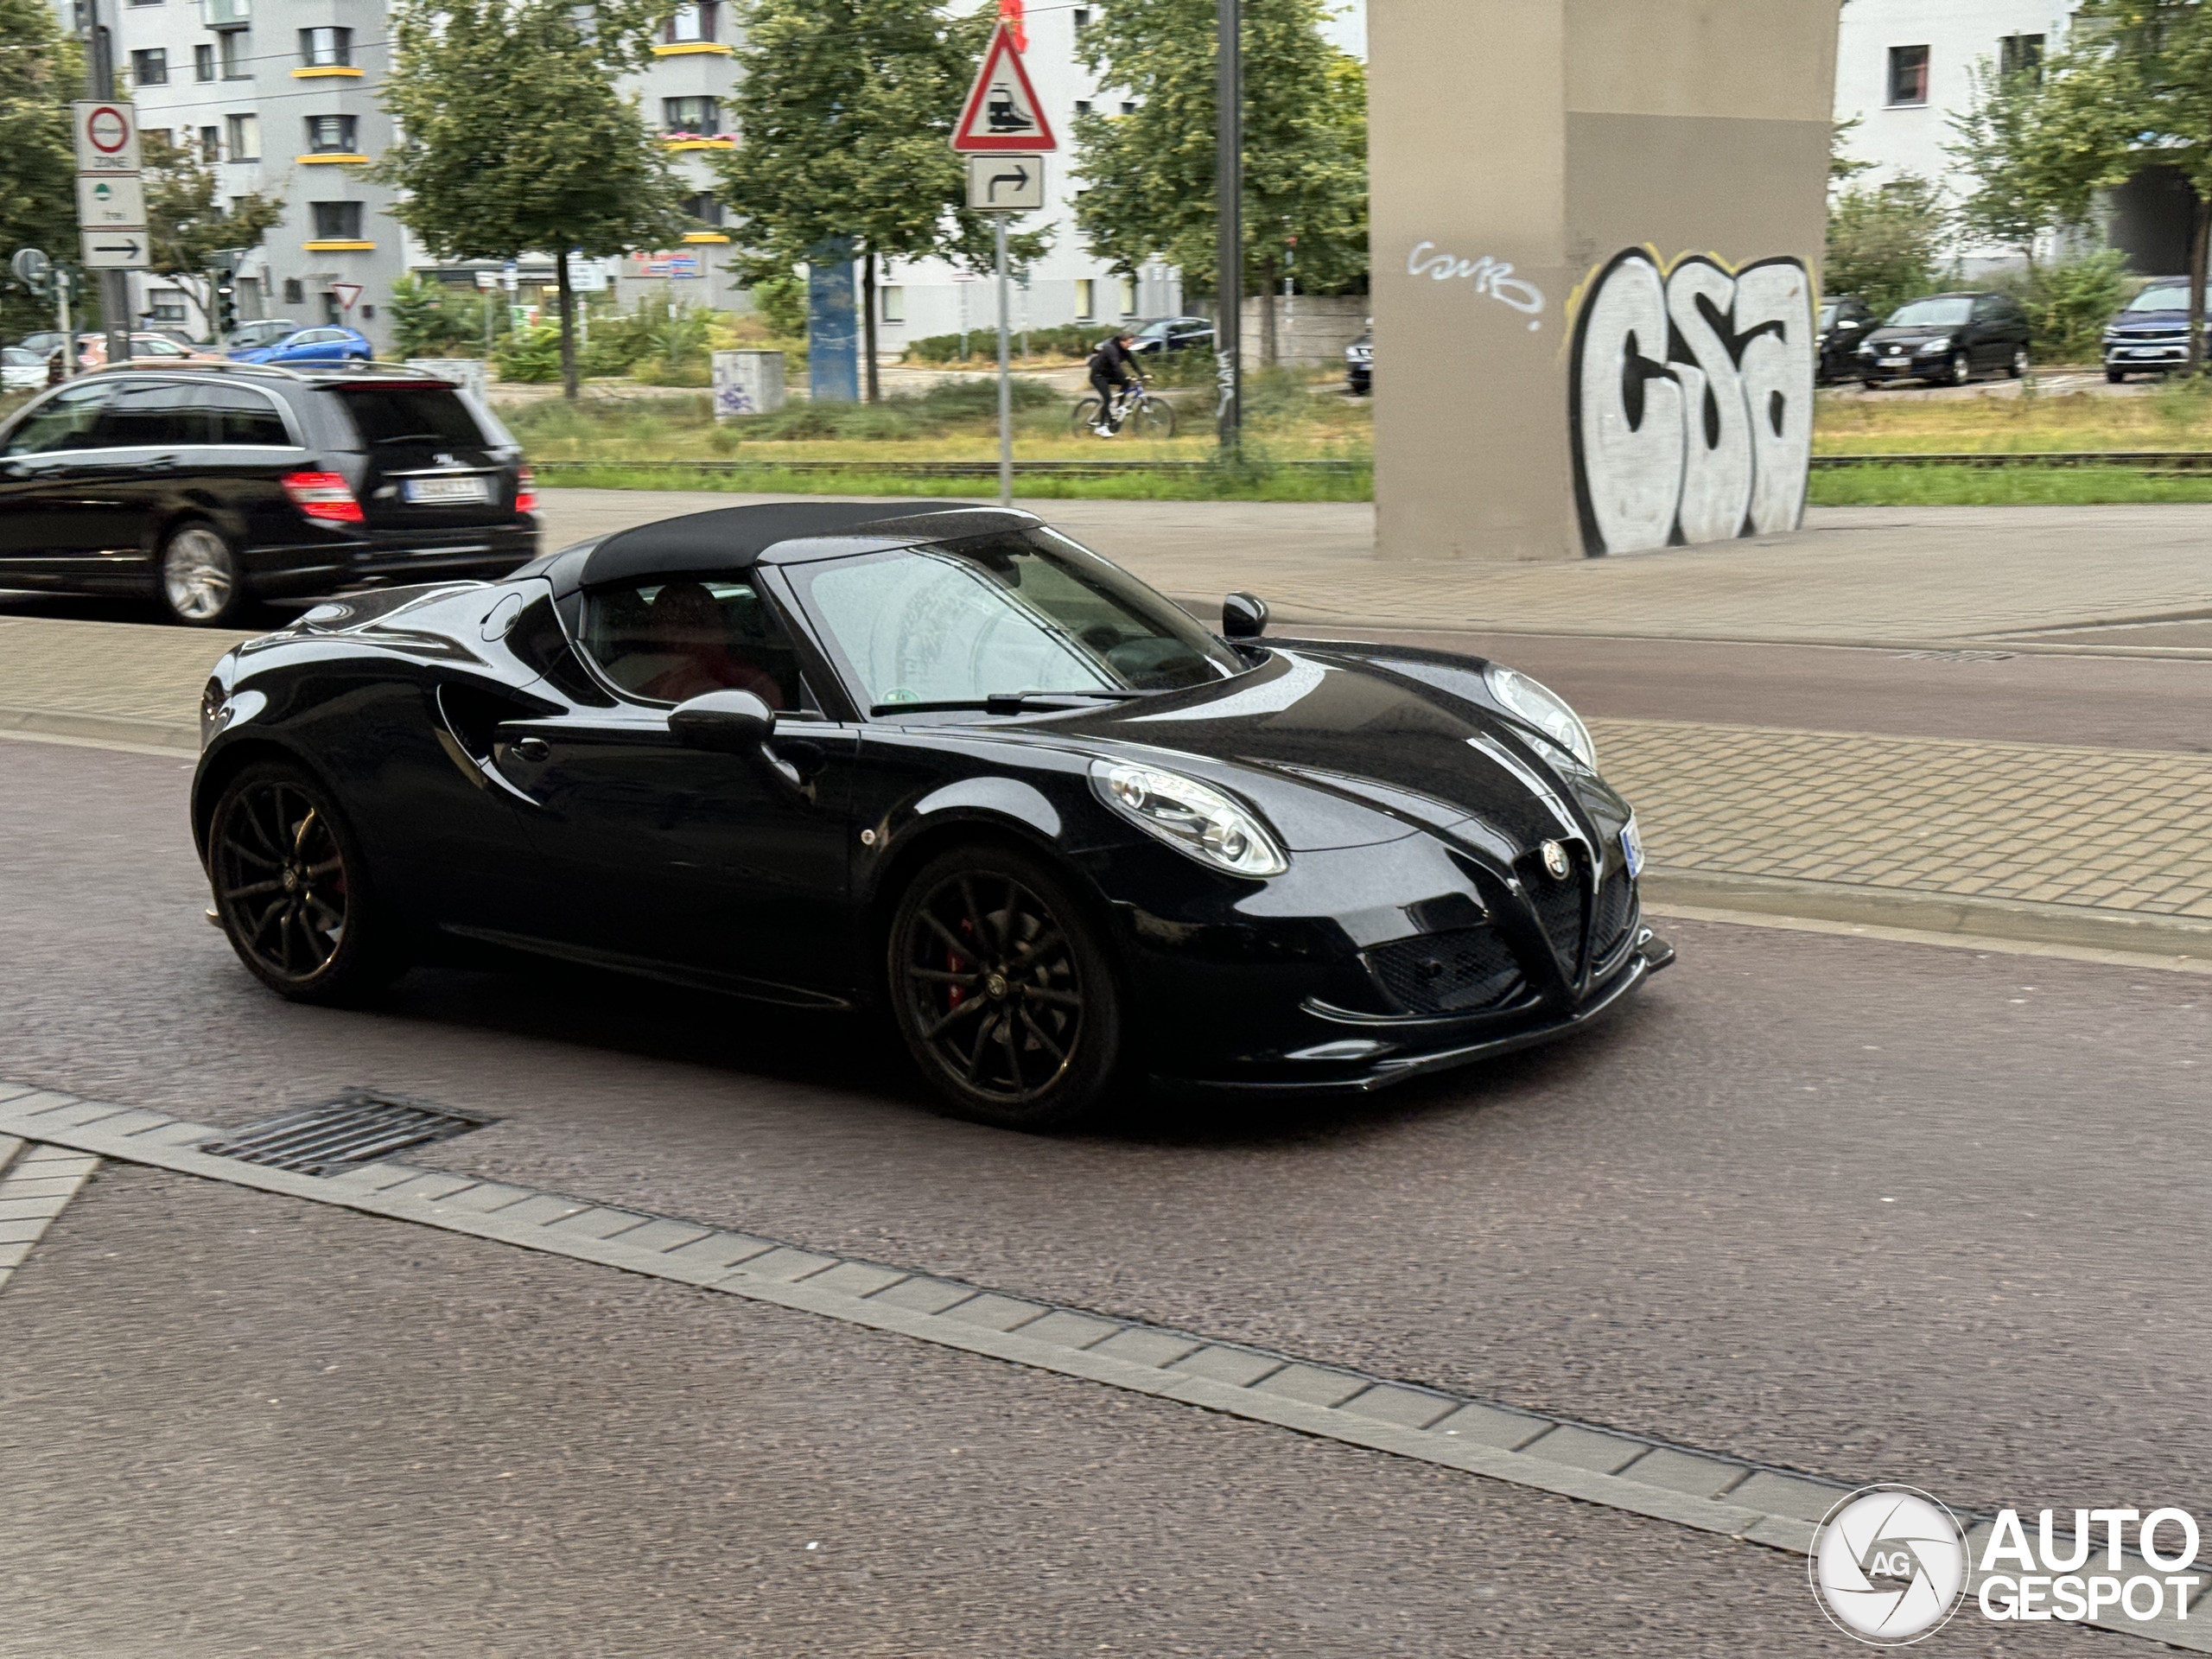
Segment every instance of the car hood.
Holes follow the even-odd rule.
[[[1872,331],[1865,337],[1868,342],[1885,346],[1907,346],[1929,340],[1956,336],[1967,325],[1961,324],[1944,327],[1879,327]]]
[[[1116,705],[1051,722],[1055,729],[1082,734],[1106,750],[1192,773],[1243,793],[1263,810],[1291,851],[1371,844],[1425,830],[1448,831],[1510,861],[1549,837],[1602,835],[1625,817],[1625,806],[1596,778],[1505,716],[1490,702],[1479,659],[1422,652],[1330,646],[1275,647],[1254,671],[1211,685]]]
[[[2123,313],[2108,326],[2113,332],[2122,334],[2137,333],[2171,333],[2185,329],[2188,325],[2188,315],[2185,309],[2135,311]]]

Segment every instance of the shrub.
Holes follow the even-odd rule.
[[[1828,217],[1823,284],[1826,292],[1861,296],[1878,316],[1885,316],[1900,303],[1940,288],[1951,235],[1939,188],[1910,174],[1900,174],[1878,187],[1847,187],[1834,198]]]
[[[560,335],[557,327],[543,325],[511,333],[500,338],[495,345],[492,359],[501,379],[526,383],[547,383],[560,379]]]
[[[2027,312],[2031,322],[2033,356],[2044,362],[2094,361],[2100,357],[2101,330],[2141,283],[2126,274],[2125,254],[2109,248],[1993,278],[1991,285],[2013,294]]]

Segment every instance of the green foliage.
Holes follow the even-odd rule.
[[[966,210],[963,168],[945,143],[988,35],[986,15],[951,19],[931,0],[749,0],[741,15],[746,42],[738,55],[739,82],[729,102],[741,144],[715,160],[747,277],[755,284],[784,281],[827,241],[850,237],[859,257],[948,257],[979,269],[989,263],[992,235],[988,216]],[[1017,264],[1034,261],[1044,251],[1043,234],[1012,236],[1009,253]],[[796,296],[774,302],[798,316]]]
[[[545,385],[561,378],[560,332],[557,327],[543,324],[511,332],[498,338],[491,359],[501,379]]]
[[[2030,315],[2035,358],[2041,362],[2094,362],[2099,359],[2101,330],[2140,284],[2126,271],[2126,255],[2115,250],[2102,250],[1994,278],[1991,284],[2014,295]]]
[[[1914,175],[1901,174],[1877,187],[1847,187],[1831,202],[1822,287],[1829,293],[1861,295],[1878,315],[1884,315],[1904,301],[1940,288],[1951,234],[1938,187]]]
[[[212,283],[206,273],[219,250],[254,248],[283,216],[283,199],[253,193],[219,199],[217,175],[194,149],[176,144],[167,132],[154,128],[141,131],[149,250],[149,269],[169,278],[192,296],[205,314],[212,308]]]
[[[1846,154],[1846,147],[1853,133],[1864,124],[1864,114],[1832,124],[1830,148],[1829,178],[1832,186],[1844,184],[1860,174],[1872,169],[1878,163],[1852,157]]]
[[[1087,357],[1112,331],[1112,324],[1091,323],[1054,326],[1015,332],[1011,348],[1018,356],[1026,340],[1029,353],[1039,356]],[[909,361],[938,363],[961,360],[961,346],[965,338],[969,360],[995,360],[996,331],[995,320],[988,326],[980,326],[963,335],[957,333],[919,338],[907,342],[905,354]]]
[[[2050,88],[2038,69],[2023,69],[2005,75],[1986,57],[1974,69],[1972,101],[1967,111],[1949,118],[1957,142],[1945,147],[1971,187],[1955,210],[1955,225],[1967,239],[2018,248],[2033,264],[2037,241],[2046,232],[2079,224],[2087,215],[2088,199],[2085,173],[2070,153],[2051,143]]]
[[[1127,88],[1138,106],[1132,114],[1077,116],[1076,171],[1090,182],[1076,199],[1076,221],[1091,247],[1127,274],[1157,256],[1183,267],[1187,291],[1210,291],[1217,263],[1215,6],[1212,0],[1113,0],[1080,37],[1085,61],[1101,83]],[[1366,92],[1363,65],[1329,46],[1320,31],[1328,10],[1324,0],[1247,0],[1243,13],[1246,278],[1248,289],[1276,285],[1289,236],[1294,234],[1300,287],[1318,294],[1357,289],[1367,276]]]
[[[396,352],[400,358],[482,357],[485,308],[488,303],[503,311],[504,303],[478,291],[457,289],[404,272],[392,282],[386,311],[392,326]]]
[[[595,257],[672,243],[690,224],[681,207],[687,193],[634,98],[616,91],[617,72],[645,62],[647,31],[666,8],[654,0],[604,0],[588,10],[552,0],[398,0],[389,15],[395,60],[384,87],[383,105],[398,119],[399,136],[371,175],[403,193],[391,210],[442,257],[512,258],[535,248]],[[563,315],[563,358],[572,358],[572,319]]]
[[[69,101],[81,85],[82,67],[76,44],[60,33],[49,0],[0,0],[0,273],[5,259],[23,246],[38,246],[61,262],[73,264],[77,241]],[[10,276],[0,274],[0,324],[11,338],[24,331],[54,326],[52,302],[35,296]]]
[[[806,278],[786,270],[781,272],[759,276],[746,284],[760,313],[774,335],[788,338],[803,338],[806,333],[808,302]]]
[[[1023,475],[1016,480],[1016,495],[1027,499],[1112,499],[1318,501],[1363,501],[1373,499],[1373,474],[1369,467],[1330,469],[1280,467],[1249,461],[1243,464],[1171,471],[1133,469],[1108,477]],[[996,481],[980,478],[912,477],[856,466],[851,472],[798,472],[766,463],[757,470],[705,473],[685,467],[616,461],[601,463],[549,477],[540,469],[539,486],[650,490],[708,490],[783,495],[816,494],[939,498],[995,497]],[[2207,480],[2204,494],[2212,497],[2212,480]]]

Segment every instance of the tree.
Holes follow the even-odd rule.
[[[215,173],[191,149],[176,144],[164,130],[146,129],[141,135],[149,241],[149,269],[184,288],[213,327],[213,284],[209,272],[220,250],[253,248],[282,217],[283,200],[253,193],[232,198],[227,206],[218,204]]]
[[[81,85],[82,69],[77,46],[60,33],[49,0],[0,0],[0,259],[25,246],[37,246],[64,263],[73,263],[76,238],[73,157],[68,104]],[[51,312],[10,283],[0,300],[0,317],[11,334],[24,326],[50,326]]]
[[[391,210],[442,257],[511,259],[534,250],[553,253],[558,284],[561,372],[566,397],[579,395],[570,256],[603,257],[674,242],[690,225],[681,207],[686,192],[635,100],[615,92],[616,74],[645,62],[655,0],[603,0],[589,9],[550,0],[402,0],[390,14],[395,60],[384,90],[384,106],[399,119],[399,137],[369,175],[404,193]]]
[[[2119,185],[2148,164],[2170,167],[2187,181],[2196,193],[2190,244],[2190,302],[2188,372],[2195,375],[2203,369],[2208,237],[2212,237],[2212,13],[2195,0],[2082,0],[2065,52],[2046,64],[2046,87],[2036,141],[2039,165],[2085,213],[2092,189]]]
[[[2046,85],[2039,67],[2022,67],[2007,73],[1985,57],[1974,69],[1972,100],[1967,111],[1948,119],[1958,142],[1944,146],[1972,187],[1954,213],[1956,226],[1967,238],[2019,249],[2031,273],[2037,265],[2037,245],[2044,233],[2078,223],[2087,215],[2088,185],[2079,165],[2069,165],[2044,137]]]
[[[1950,228],[1937,187],[1911,174],[1900,174],[1879,186],[1846,188],[1830,205],[1822,285],[1828,293],[1860,295],[1878,315],[1936,285],[1949,245]]]
[[[1125,88],[1136,105],[1129,114],[1077,117],[1077,168],[1086,183],[1075,203],[1075,219],[1091,247],[1124,274],[1158,257],[1181,266],[1192,289],[1210,289],[1217,260],[1215,0],[1114,0],[1080,37],[1085,61],[1103,83]],[[1247,0],[1243,10],[1245,283],[1272,296],[1278,288],[1288,237],[1294,237],[1300,285],[1320,293],[1357,286],[1369,271],[1364,66],[1330,46],[1320,32],[1327,10],[1323,0]]]
[[[990,16],[950,19],[934,0],[752,0],[743,15],[747,42],[740,54],[741,81],[731,101],[739,137],[735,149],[715,159],[747,280],[757,285],[825,256],[825,248],[849,238],[861,265],[867,398],[878,402],[875,280],[879,259],[939,257],[982,270],[994,261],[989,216],[967,211],[963,166],[946,143],[989,34]],[[1009,238],[1009,259],[1020,265],[1040,257],[1047,238],[1030,232]]]

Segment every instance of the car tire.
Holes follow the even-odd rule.
[[[957,847],[931,860],[903,889],[888,931],[887,986],[893,1019],[913,1062],[952,1114],[996,1127],[1034,1132],[1062,1131],[1080,1123],[1100,1109],[1122,1065],[1122,1031],[1118,979],[1090,916],[1066,880],[1040,859],[995,841]]]
[[[2015,347],[2008,362],[2007,372],[2009,378],[2017,380],[2024,378],[2030,369],[2030,359],[2027,348],[2023,346]]]
[[[1961,350],[1954,353],[1949,362],[1948,384],[1953,386],[1965,386],[1973,378],[1972,360],[1968,352]]]
[[[1861,385],[1864,391],[1872,391],[1878,390],[1885,383],[1878,379],[1872,378],[1862,378]]]
[[[192,626],[217,626],[233,618],[244,607],[247,598],[236,550],[220,531],[207,521],[194,519],[175,527],[162,542],[156,569],[156,596],[165,614],[174,622]]]
[[[2105,378],[2108,384],[2119,385],[2126,382],[2127,376],[2125,371],[2107,368],[2105,372]]]
[[[323,786],[302,770],[283,763],[259,763],[245,767],[225,786],[210,818],[207,860],[218,921],[244,965],[267,987],[289,1000],[317,1004],[355,1003],[383,988],[408,965],[399,925],[374,891],[358,839]]]

